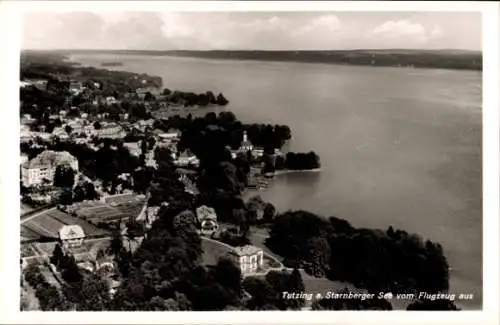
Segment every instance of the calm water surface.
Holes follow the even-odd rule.
[[[465,71],[361,67],[298,63],[213,60],[123,55],[111,57],[124,63],[119,69],[162,76],[166,88],[197,92],[207,91],[222,92],[231,102],[226,109],[231,110],[243,121],[287,124],[292,128],[293,139],[289,145],[293,151],[315,151],[320,155],[323,169],[321,173],[283,175],[273,181],[268,191],[262,193],[263,198],[274,203],[279,210],[304,209],[326,216],[333,215],[344,218],[357,227],[387,228],[391,226],[418,233],[424,237],[441,243],[452,268],[451,289],[454,293],[473,293],[475,298],[472,302],[456,304],[467,309],[481,308],[482,292],[482,193],[481,173],[482,91],[480,72]],[[84,64],[95,65],[110,59],[109,55],[74,55],[73,59]]]

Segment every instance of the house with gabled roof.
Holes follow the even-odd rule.
[[[70,249],[81,247],[83,243],[84,237],[85,239],[85,234],[81,226],[77,225],[65,225],[60,228],[59,233],[59,238],[62,244],[63,250],[72,250]]]

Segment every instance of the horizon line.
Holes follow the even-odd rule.
[[[25,51],[98,51],[137,51],[160,52],[190,51],[193,52],[234,51],[245,51],[249,52],[251,51],[274,52],[301,52],[305,51],[314,52],[324,52],[328,51],[332,52],[347,51],[436,51],[452,51],[475,52],[483,53],[482,49],[478,50],[458,48],[423,49],[417,48],[364,48],[342,49],[267,49],[163,49],[165,50],[157,49],[130,49],[116,48],[112,49],[94,48],[86,48],[70,49],[66,48],[44,49],[39,49],[28,48],[19,50],[22,52]]]

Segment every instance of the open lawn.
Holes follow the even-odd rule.
[[[57,238],[58,234],[56,233],[63,224],[43,216],[40,216],[35,219],[33,219],[23,224],[23,227],[25,227],[37,234],[41,237],[46,237]]]
[[[26,226],[27,225],[21,225],[21,233],[22,241],[25,240],[31,240],[38,239],[42,236],[40,234]]]
[[[105,235],[109,233],[108,231],[98,228],[79,218],[67,214],[60,211],[56,211],[50,213],[53,218],[67,225],[77,225],[81,226],[84,232],[88,236],[96,236]]]
[[[121,204],[115,207],[118,210],[126,217],[134,216],[132,217],[134,217],[138,215],[141,211],[143,206],[143,202],[132,202],[134,203],[129,203]]]
[[[208,265],[216,265],[219,258],[223,257],[227,257],[230,250],[229,248],[219,243],[207,239],[202,237],[203,260],[203,264]]]
[[[138,215],[142,208],[144,199],[136,196],[127,194],[128,195],[112,197],[106,200],[111,203],[107,204],[99,201],[85,202],[78,204],[78,209],[74,212],[79,216],[95,224],[102,222],[113,222],[121,220],[125,218],[134,217]],[[109,205],[113,203],[113,206]]]

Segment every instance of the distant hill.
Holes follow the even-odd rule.
[[[60,54],[83,53],[92,53],[127,54],[161,56],[193,57],[211,59],[249,60],[270,61],[286,61],[316,63],[353,65],[383,66],[448,69],[482,70],[482,53],[477,51],[457,50],[452,49],[432,50],[388,49],[362,49],[356,50],[314,51],[275,51],[253,50],[221,50],[199,51],[182,50],[162,51],[134,50],[60,50],[55,52]]]

